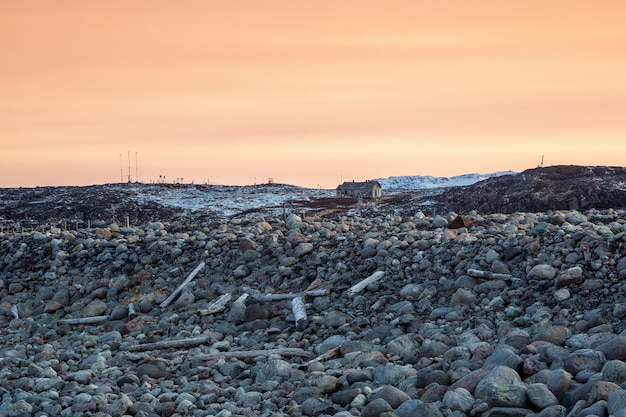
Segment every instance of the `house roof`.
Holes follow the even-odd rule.
[[[368,191],[372,190],[375,186],[381,188],[380,184],[376,181],[355,182],[354,181],[350,182],[345,182],[337,187],[337,189],[345,190]]]

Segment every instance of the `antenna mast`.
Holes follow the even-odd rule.
[[[122,153],[119,153],[120,161],[120,183],[123,183],[123,166],[122,157]]]
[[[135,154],[136,166],[135,172],[136,171],[135,181],[138,182],[138,153],[136,150]]]
[[[130,151],[126,151],[128,152],[128,183],[132,182],[131,181],[130,166],[131,168],[130,163]]]

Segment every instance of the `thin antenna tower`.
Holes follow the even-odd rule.
[[[128,151],[128,183],[132,182],[131,181],[131,177],[130,170],[131,167],[130,164],[130,151]]]
[[[123,166],[122,157],[122,153],[119,153],[120,161],[120,183],[123,183]]]
[[[136,171],[135,181],[138,182],[138,153],[136,150],[135,154],[136,166],[135,172]]]

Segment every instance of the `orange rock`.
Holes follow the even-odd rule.
[[[449,229],[455,229],[464,228],[462,227],[468,228],[472,225],[473,221],[473,218],[466,216],[458,216],[450,222],[448,226]]]

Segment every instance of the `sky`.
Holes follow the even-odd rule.
[[[252,185],[269,181],[330,189],[343,182],[402,175],[450,176],[534,168],[540,165],[626,165],[626,3],[622,0],[476,0],[379,0],[266,0],[262,1],[164,0],[0,0],[0,187],[21,187],[99,184],[132,181]]]

